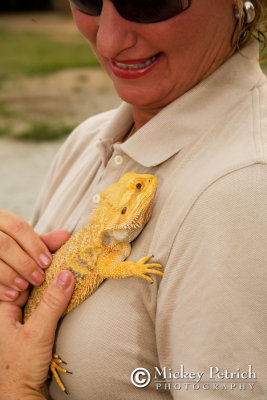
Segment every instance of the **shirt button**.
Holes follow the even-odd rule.
[[[92,199],[94,203],[97,203],[95,204],[99,203],[100,199],[100,195],[99,194],[95,194],[93,197],[93,199]]]
[[[123,162],[123,157],[120,155],[116,155],[114,159],[115,164],[117,165],[121,165]]]

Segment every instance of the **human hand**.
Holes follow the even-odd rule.
[[[29,400],[46,399],[42,393],[42,387],[47,378],[49,366],[52,356],[52,350],[55,332],[58,321],[67,306],[73,292],[74,286],[74,277],[70,271],[61,271],[56,277],[45,293],[38,307],[23,326],[22,321],[22,312],[19,306],[13,303],[5,302],[0,302],[0,352],[1,356],[0,371],[0,378],[1,398],[8,400]]]
[[[52,258],[51,253],[57,250],[69,238],[70,234],[65,231],[56,231],[43,235],[38,235],[27,222],[14,214],[8,211],[0,209],[0,300],[8,301],[12,301],[16,300],[16,304],[23,305],[27,296],[27,289],[30,283],[34,285],[40,285],[44,279],[44,274],[43,269],[50,265]]]

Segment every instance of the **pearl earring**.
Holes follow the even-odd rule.
[[[252,2],[250,1],[244,1],[243,6],[243,12],[244,24],[248,24],[252,22],[255,18],[256,14],[255,13],[255,8]],[[240,19],[240,16],[239,11],[237,6],[235,6],[234,9],[234,11],[236,19]]]

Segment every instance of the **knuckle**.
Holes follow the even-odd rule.
[[[55,311],[53,312],[58,312],[59,308],[61,308],[62,304],[62,295],[58,292],[60,291],[48,290],[47,290],[44,295],[42,300],[45,305],[51,309],[49,310]]]
[[[9,267],[6,265],[3,266],[1,262],[0,267],[0,283],[3,284],[11,286],[15,283],[14,282],[15,278],[18,276],[13,269]]]
[[[28,256],[24,256],[26,257],[22,259],[20,263],[20,273],[24,275],[28,275],[31,274],[36,267],[36,265],[34,261]]]
[[[26,230],[27,224],[25,221],[17,217],[18,218],[13,219],[9,222],[8,227],[9,232],[13,232],[11,233],[16,236],[22,233]]]
[[[31,241],[31,252],[34,254],[38,254],[43,251],[45,246],[38,236],[39,235],[34,235]]]
[[[3,232],[0,231],[0,251],[3,250],[1,251],[8,249],[10,245],[11,238]]]

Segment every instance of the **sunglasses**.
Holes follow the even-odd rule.
[[[154,23],[166,20],[179,14],[188,9],[191,5],[191,0],[111,0],[117,11],[124,19],[135,22],[142,23]],[[100,16],[103,5],[103,0],[70,0],[73,6],[83,13],[93,16]]]

